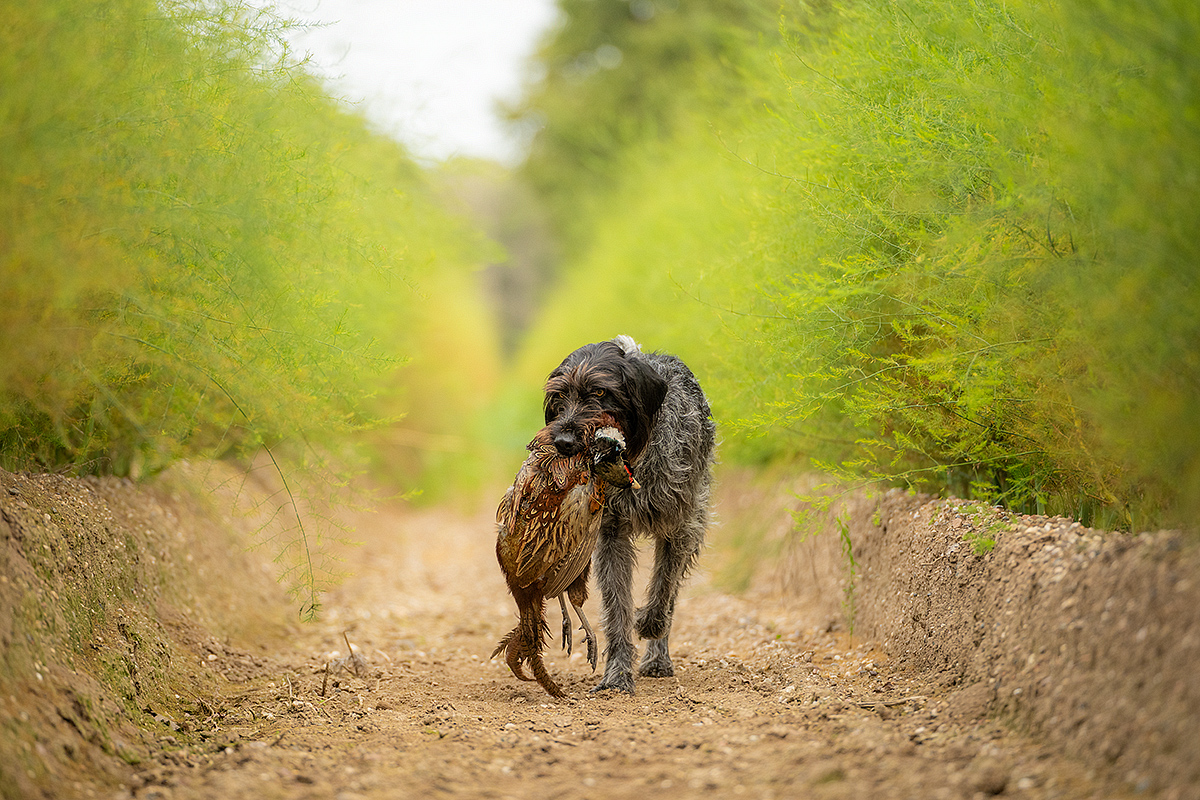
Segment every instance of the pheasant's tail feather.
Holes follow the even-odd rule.
[[[534,676],[539,684],[551,695],[557,698],[567,697],[565,693],[554,681],[546,670],[542,661],[540,652],[536,657],[530,661],[530,665],[533,671]]]
[[[494,658],[507,649],[510,643],[518,632],[519,628],[515,628],[504,636],[500,641],[490,656],[490,658]]]
[[[528,614],[522,609],[521,626],[529,646],[526,661],[529,665],[537,682],[552,696],[559,698],[566,696],[562,689],[556,684],[547,671],[542,660],[542,655],[545,638],[549,635],[550,630],[544,616],[544,609],[538,603],[536,608],[531,608]]]
[[[565,694],[549,675],[542,660],[542,654],[545,637],[549,635],[549,626],[544,617],[544,609],[541,601],[528,604],[521,604],[519,624],[502,639],[493,653],[492,658],[504,651],[506,662],[516,677],[521,680],[536,680],[550,694],[555,697],[565,697]],[[533,678],[526,674],[522,667],[527,664],[533,672]]]
[[[506,662],[515,676],[520,680],[525,681],[530,681],[535,679],[525,673],[523,668],[522,661],[527,660],[525,656],[514,648],[510,647],[506,656]]]
[[[534,679],[525,674],[521,663],[524,659],[521,647],[521,629],[519,625],[502,638],[495,649],[491,654],[490,658],[494,658],[504,652],[506,662],[516,677],[521,680],[526,681]]]

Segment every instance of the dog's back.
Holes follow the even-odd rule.
[[[633,526],[635,535],[657,538],[687,534],[691,551],[698,554],[705,534],[715,447],[715,427],[708,402],[697,380],[689,368],[676,356],[660,353],[642,353],[628,336],[617,339],[628,339],[634,350],[628,357],[642,359],[667,381],[668,388],[662,405],[654,417],[648,444],[637,462],[637,475],[644,488],[640,493],[624,492],[614,497],[610,507],[613,513],[629,521]],[[679,521],[697,514],[703,514],[705,525],[680,527]]]

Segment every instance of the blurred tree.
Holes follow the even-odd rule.
[[[545,200],[554,225],[569,250],[587,236],[591,197],[618,181],[620,157],[632,145],[651,138],[669,139],[677,127],[695,120],[682,115],[702,99],[720,104],[748,90],[737,69],[748,50],[747,45],[765,38],[778,40],[779,3],[757,0],[559,0],[564,22],[539,51],[540,78],[531,84],[523,101],[507,110],[509,118],[520,130],[533,131],[530,154],[522,168],[522,174]]]
[[[540,199],[520,176],[495,163],[468,159],[454,159],[437,168],[431,176],[446,206],[465,216],[499,246],[491,251],[481,277],[496,322],[501,354],[506,360],[511,360],[553,280],[554,269],[558,261],[556,243]]]

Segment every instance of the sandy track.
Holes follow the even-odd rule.
[[[131,793],[138,798],[514,797],[547,798],[801,797],[948,798],[990,796],[1083,798],[1123,796],[1120,787],[983,716],[986,702],[896,671],[868,644],[827,631],[818,611],[761,594],[733,598],[710,587],[701,569],[681,598],[673,639],[677,677],[640,680],[635,696],[587,693],[597,680],[577,651],[570,659],[552,645],[546,664],[572,698],[556,703],[535,684],[519,682],[488,654],[516,617],[494,558],[491,512],[469,517],[448,512],[393,509],[356,520],[362,547],[345,553],[351,578],[327,596],[323,621],[303,629],[289,647],[248,653],[212,641],[198,657],[230,680],[203,727],[205,745],[184,747],[165,734],[151,760],[139,764]],[[343,633],[367,662],[360,676],[344,668],[326,677],[324,666],[347,656]],[[597,619],[598,599],[587,605]]]

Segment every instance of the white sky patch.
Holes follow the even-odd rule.
[[[382,131],[402,141],[417,158],[436,161],[459,155],[484,158],[512,164],[520,159],[522,143],[502,125],[496,113],[497,101],[517,99],[538,42],[558,20],[555,0],[277,0],[280,12],[301,21],[330,24],[297,32],[290,37],[296,51],[312,53],[312,70],[326,78],[335,93],[356,104],[365,116]]]

